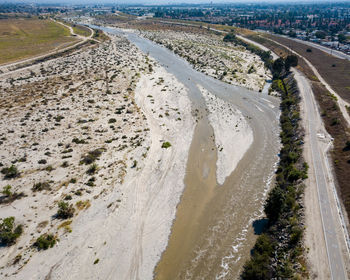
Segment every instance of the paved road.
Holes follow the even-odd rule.
[[[327,167],[326,156],[320,145],[320,141],[317,134],[317,128],[321,122],[320,116],[313,95],[311,87],[307,79],[298,72],[295,71],[295,76],[305,104],[308,125],[305,129],[308,131],[309,139],[309,145],[311,150],[312,162],[310,172],[314,173],[316,180],[321,215],[328,258],[332,279],[348,279],[346,273],[344,263],[344,257],[341,250],[345,240],[339,240],[336,231],[336,224],[339,223],[339,216],[333,215],[331,202],[335,198],[329,197],[328,188],[334,188],[334,184],[333,184],[327,180],[326,176],[331,170]],[[341,239],[344,236],[340,236]]]

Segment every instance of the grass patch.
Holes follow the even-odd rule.
[[[91,205],[90,201],[88,200],[84,201],[80,201],[76,202],[76,206],[79,210],[83,210],[89,208]]]
[[[14,61],[26,58],[44,53],[54,49],[60,46],[66,46],[76,40],[75,38],[71,37],[68,29],[60,24],[54,22],[50,20],[42,20],[33,18],[29,19],[25,18],[20,18],[18,19],[8,19],[0,20],[0,64]]]
[[[91,31],[87,27],[80,25],[73,24],[72,26],[73,28],[74,33],[75,33],[79,35],[87,37],[91,35]]]
[[[63,222],[58,226],[58,229],[62,229],[60,228],[64,229],[65,232],[70,232],[68,233],[72,232],[72,230],[70,226],[72,222],[72,220],[68,220]]]

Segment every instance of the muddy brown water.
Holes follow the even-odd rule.
[[[151,56],[177,78],[188,89],[193,111],[198,110],[200,117],[196,127],[190,149],[185,179],[185,188],[180,201],[167,246],[154,272],[154,278],[159,280],[180,279],[237,279],[244,263],[248,258],[257,236],[254,232],[253,222],[262,217],[262,207],[268,190],[271,184],[278,156],[279,146],[279,103],[278,99],[273,97],[221,82],[196,71],[185,61],[168,50],[134,34],[121,32],[114,29],[102,28],[103,30],[125,36],[141,50]],[[217,152],[213,130],[208,121],[205,102],[199,90],[198,85],[235,106],[247,119],[253,131],[254,141],[231,175],[227,177],[223,185],[219,186],[216,181],[216,168]]]
[[[222,186],[218,186],[216,182],[216,165],[217,155],[212,128],[208,124],[205,119],[197,125],[190,151],[185,180],[186,187],[177,210],[176,220],[173,225],[168,245],[160,261],[155,270],[155,279],[234,279],[238,278],[243,265],[249,256],[250,251],[257,237],[252,227],[252,221],[260,216],[262,202],[268,182],[272,178],[265,177],[265,181],[260,179],[262,168],[267,173],[271,170],[264,164],[264,158],[257,159],[254,143],[234,172],[226,180]]]

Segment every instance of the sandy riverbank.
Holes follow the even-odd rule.
[[[224,101],[201,87],[201,91],[206,101],[209,113],[208,119],[214,131],[215,142],[218,154],[216,167],[217,181],[221,186],[224,182],[226,177],[230,175],[236,167],[238,163],[249,148],[253,141],[253,132],[248,122],[241,112],[235,108],[233,104]]]
[[[265,85],[265,81],[271,79],[271,74],[269,70],[265,68],[264,64],[258,56],[246,50],[244,47],[223,41],[222,36],[213,34],[198,34],[190,32],[177,32],[169,30],[167,31],[141,31],[142,36],[166,47],[186,60],[197,70],[215,78],[230,84],[237,85],[261,92]]]

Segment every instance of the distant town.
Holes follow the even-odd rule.
[[[164,6],[129,6],[119,7],[119,10],[129,14],[140,16],[146,15],[161,18],[176,19],[198,21],[206,23],[219,24],[234,26],[256,30],[262,30],[303,40],[318,43],[325,46],[342,51],[346,53],[350,53],[350,3],[305,4],[296,4],[254,4],[188,5]]]

